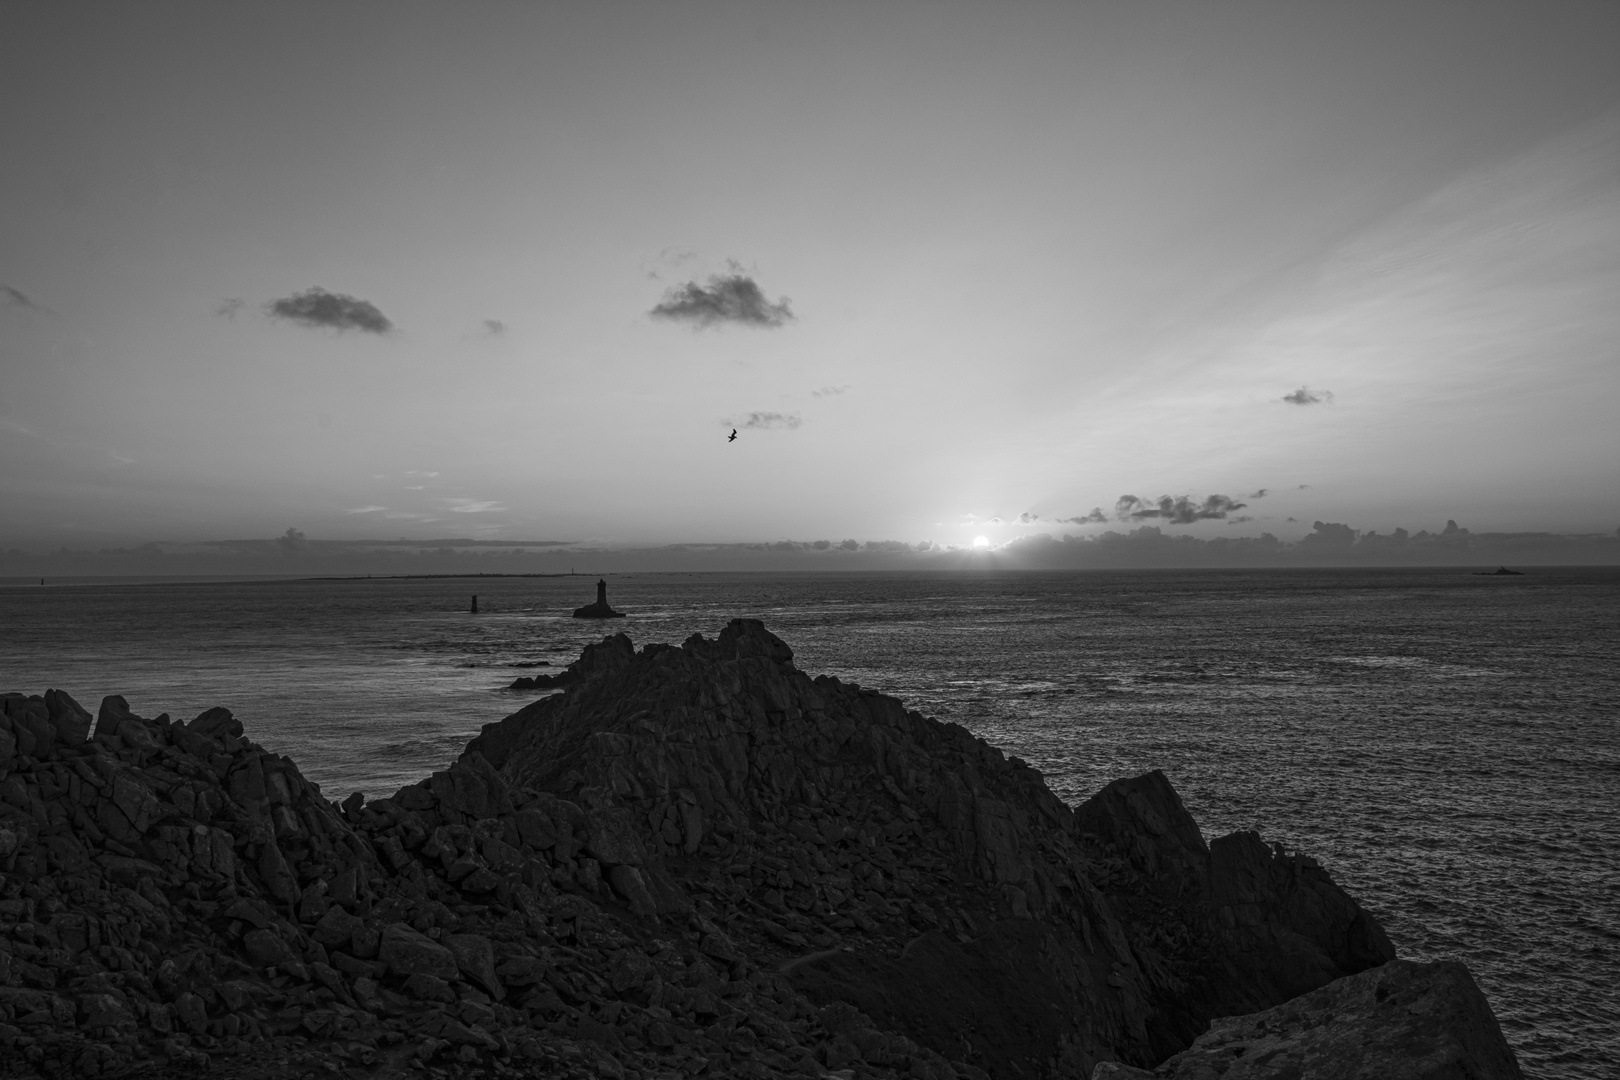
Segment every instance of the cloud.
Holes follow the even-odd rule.
[[[497,319],[484,319],[482,325],[487,336],[502,336],[506,333],[508,328],[504,321]]]
[[[1314,392],[1304,386],[1300,386],[1297,390],[1283,396],[1282,401],[1296,405],[1310,405],[1320,403],[1332,403],[1334,396],[1331,391]]]
[[[55,311],[33,300],[23,292],[8,285],[0,285],[0,297],[4,298],[7,305],[33,310],[52,315],[58,315]]]
[[[272,317],[282,318],[313,327],[326,327],[341,331],[353,329],[381,335],[391,332],[395,326],[378,308],[369,302],[343,294],[330,292],[318,287],[312,287],[304,292],[272,301],[265,307]]]
[[[289,555],[306,549],[308,546],[305,534],[301,530],[289,527],[284,534],[276,538],[275,543],[285,553]]]
[[[496,501],[467,498],[449,498],[442,501],[450,511],[458,513],[472,513],[503,512],[508,508]]]
[[[671,289],[649,313],[654,317],[687,322],[700,329],[725,322],[762,328],[778,328],[795,318],[786,296],[772,304],[752,277],[737,273],[727,276],[717,275],[709,277],[707,288],[693,281]]]
[[[242,298],[234,297],[228,297],[221,301],[214,309],[214,314],[218,316],[233,320],[240,309],[244,306],[245,302]]]
[[[382,512],[387,510],[386,506],[372,504],[374,505],[369,505],[346,509],[345,514],[362,514]]]
[[[1261,499],[1267,496],[1269,490],[1265,488],[1261,488],[1254,492],[1249,494],[1246,498],[1253,499]]]
[[[731,425],[742,429],[785,429],[789,430],[796,429],[802,424],[802,418],[796,413],[760,412],[751,412],[741,423],[726,422]]]
[[[1200,503],[1187,496],[1176,497],[1162,496],[1154,503],[1131,495],[1123,495],[1116,501],[1115,512],[1120,521],[1137,521],[1159,518],[1165,519],[1168,524],[1190,524],[1199,520],[1224,519],[1231,512],[1245,508],[1246,504],[1236,501],[1225,495],[1213,494]]]
[[[1044,523],[1055,524],[1074,524],[1078,525],[1107,523],[1110,519],[1100,508],[1095,507],[1087,514],[1067,517],[1045,518],[1040,515],[1028,512],[1020,514],[1013,524],[1024,526],[1033,526]],[[992,521],[985,524],[996,523]]]
[[[817,398],[841,395],[853,387],[849,383],[836,386],[826,386],[811,392],[812,396]]]
[[[1358,532],[1344,523],[1331,523],[1318,520],[1313,522],[1313,532],[1301,538],[1301,545],[1328,546],[1347,546],[1355,542]],[[1449,523],[1454,528],[1454,523]]]
[[[1239,515],[1228,519],[1228,525],[1236,525],[1253,521],[1255,518],[1249,515]]]

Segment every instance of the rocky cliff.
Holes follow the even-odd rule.
[[[1380,929],[1315,863],[1240,834],[1207,845],[1161,774],[1116,783],[1076,810],[1060,802],[1027,765],[879,694],[795,670],[790,649],[756,622],[735,621],[715,639],[634,649],[622,634],[589,648],[567,672],[567,689],[486,728],[454,765],[385,799],[329,801],[289,761],[254,745],[227,711],[215,708],[187,723],[133,716],[121,698],[107,698],[95,720],[64,693],[0,696],[0,1071],[79,1077],[206,1066],[216,1076],[302,1076],[314,1068],[364,1075],[726,1076],[1087,1077],[1100,1062],[1151,1068],[1189,1047],[1217,1017],[1267,1008],[1394,956]]]

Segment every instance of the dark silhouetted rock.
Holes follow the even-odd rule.
[[[1348,976],[1264,1012],[1220,1018],[1187,1049],[1149,1071],[1114,1065],[1099,1065],[1091,1080],[1290,1080],[1301,1077],[1324,1080],[1522,1080],[1522,1073],[1486,1000],[1463,964],[1453,962],[1419,963],[1398,960],[1356,975]]]
[[[454,764],[385,798],[330,801],[290,761],[251,742],[229,710],[212,708],[187,724],[137,716],[119,696],[105,699],[93,726],[67,695],[0,694],[0,1063],[42,1076],[178,1073],[269,1080],[351,1068],[355,1075],[657,1076],[1076,1077],[1105,1061],[1152,1067],[1193,1044],[1216,1016],[1266,1009],[1392,956],[1380,929],[1310,860],[1239,833],[1207,845],[1162,774],[1114,783],[1075,812],[1047,790],[1038,773],[957,727],[929,720],[888,697],[794,669],[791,650],[755,621],[734,621],[715,638],[635,649],[622,633],[587,647],[564,674],[567,688],[485,728]],[[1486,1009],[1431,1009],[1432,995],[1409,998],[1432,1034],[1472,1047]]]

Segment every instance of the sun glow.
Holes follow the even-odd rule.
[[[988,537],[981,535],[975,537],[972,542],[973,549],[978,550],[988,550],[991,546],[991,542]]]

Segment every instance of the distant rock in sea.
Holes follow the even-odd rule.
[[[606,619],[611,618],[624,618],[624,614],[614,610],[608,605],[606,597],[606,580],[599,580],[597,584],[597,600],[593,603],[576,609],[573,613],[574,618]]]
[[[291,761],[251,743],[229,711],[215,707],[188,723],[140,717],[109,696],[94,720],[65,693],[0,695],[0,1069],[50,1076],[177,1073],[260,1080],[346,1070],[369,1076],[850,1076],[947,1080],[1150,1075],[1265,1079],[1307,1075],[1331,1057],[1328,1076],[1441,1077],[1429,1064],[1453,1061],[1480,1080],[1519,1075],[1487,1006],[1460,965],[1399,965],[1382,928],[1313,861],[1241,832],[1207,844],[1162,773],[1115,782],[1076,810],[1056,798],[1036,771],[956,726],[931,720],[878,693],[796,670],[790,649],[755,620],[734,620],[717,637],[635,649],[622,633],[583,650],[564,690],[485,728],[453,765],[386,798],[328,801]]]
[[[1495,571],[1487,572],[1479,572],[1474,576],[1524,576],[1522,572],[1509,569],[1504,566]]]

